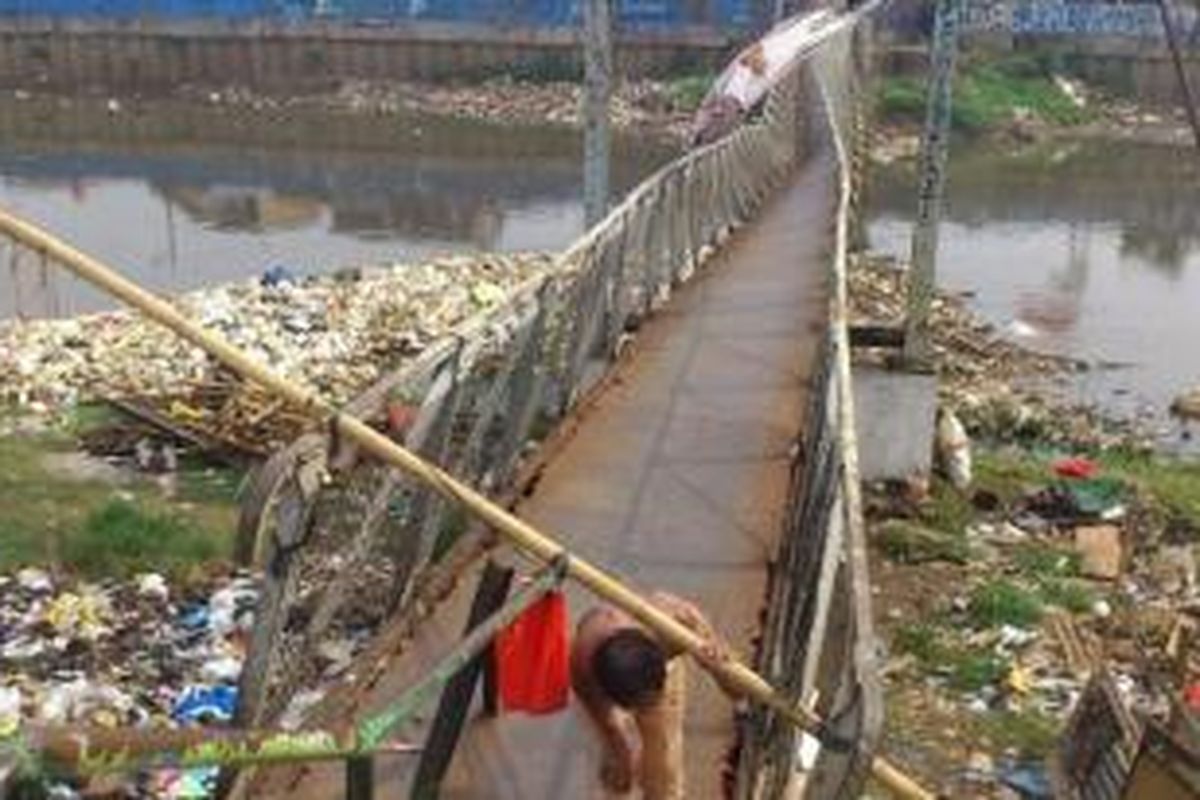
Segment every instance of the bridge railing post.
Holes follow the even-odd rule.
[[[926,369],[932,354],[929,331],[929,314],[934,291],[939,228],[943,199],[950,130],[953,80],[957,48],[957,37],[962,0],[936,0],[934,30],[931,43],[930,76],[918,174],[918,193],[917,216],[913,233],[908,285],[906,327],[903,357],[910,368]]]

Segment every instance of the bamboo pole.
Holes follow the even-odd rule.
[[[320,421],[329,423],[339,434],[359,445],[364,451],[422,481],[447,498],[459,502],[526,555],[546,564],[569,554],[563,546],[433,464],[429,464],[358,419],[342,414],[314,393],[308,391],[260,364],[221,336],[188,319],[169,303],[145,290],[96,259],[76,249],[38,227],[0,208],[0,230],[36,252],[42,253],[86,281],[135,308],[207,352],[246,379],[257,382]],[[714,661],[705,656],[706,641],[605,571],[577,557],[569,557],[568,574],[598,596],[629,613],[673,646],[687,652],[723,684],[770,708],[797,727],[820,735],[821,719],[800,704],[790,701],[750,668],[733,659]],[[879,756],[872,759],[871,772],[877,781],[900,797],[930,800],[935,796]]]

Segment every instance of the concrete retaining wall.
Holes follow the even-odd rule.
[[[373,28],[327,24],[288,25],[263,21],[240,23],[188,22],[170,23],[27,20],[0,20],[0,87],[69,90],[98,87],[111,92],[157,92],[185,83],[219,86],[235,84],[264,89],[320,88],[348,79],[395,80],[477,78],[515,68],[525,73],[553,77],[579,71],[578,32],[568,29],[525,28],[501,30],[474,25],[419,23]],[[736,34],[708,29],[679,29],[668,32],[634,32],[617,38],[617,69],[625,76],[644,76],[679,70],[712,68],[721,65],[734,48]]]

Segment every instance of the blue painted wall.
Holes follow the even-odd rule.
[[[514,24],[548,26],[579,24],[579,0],[0,0],[0,16],[43,16],[124,19],[147,18],[194,19],[308,18],[318,16],[354,22],[384,24],[390,21],[422,19],[493,24]],[[625,27],[646,28],[697,25],[744,28],[753,25],[756,0],[619,0],[619,20]]]

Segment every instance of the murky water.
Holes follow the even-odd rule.
[[[300,274],[315,274],[363,264],[412,261],[440,252],[559,249],[583,229],[580,135],[564,130],[492,127],[476,123],[414,118],[237,118],[183,108],[157,107],[107,117],[103,111],[0,108],[0,203],[32,219],[157,291],[176,291],[259,274],[277,264]],[[8,253],[0,253],[0,317],[64,315],[110,307],[112,303],[87,287],[27,257],[14,266]],[[613,173],[616,190],[623,191],[671,155],[663,146],[618,141]]]
[[[1103,367],[1084,374],[1076,385],[1080,399],[1098,403],[1122,415],[1154,416],[1168,438],[1180,434],[1166,419],[1165,412],[1175,394],[1200,383],[1200,159],[1194,151],[1125,144],[1081,143],[1053,145],[1017,155],[1004,155],[983,148],[956,147],[951,154],[947,204],[939,251],[939,282],[951,290],[973,293],[974,306],[1013,337],[1038,349],[1080,357]],[[879,170],[874,186],[870,232],[873,247],[907,256],[916,194],[912,166]]]

